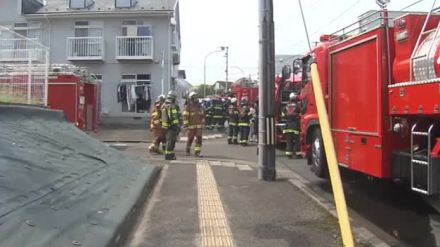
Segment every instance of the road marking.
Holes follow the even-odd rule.
[[[213,166],[222,166],[222,163],[219,161],[209,161],[209,164]]]
[[[227,220],[223,205],[218,190],[216,181],[208,161],[204,160],[197,162],[197,176],[198,198],[198,209],[199,221],[201,236],[201,247],[234,247],[231,230]]]
[[[242,171],[252,171],[252,168],[248,165],[236,165],[237,168]]]
[[[194,160],[190,161],[192,160],[187,161],[183,160],[172,160],[168,162],[171,162],[169,163],[178,164],[195,164],[195,161]]]
[[[221,162],[221,165],[225,167],[236,167],[235,163],[233,162]]]

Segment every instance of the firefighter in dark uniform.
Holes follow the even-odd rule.
[[[180,119],[180,110],[176,103],[177,94],[173,91],[171,91],[167,94],[165,102],[162,108],[162,126],[166,131],[166,137],[165,160],[174,160],[176,159],[174,151],[176,141],[180,131],[181,126]]]
[[[222,128],[225,126],[223,125],[222,127],[222,121],[224,117],[223,102],[218,98],[217,98],[212,101],[213,103],[213,122],[214,128],[218,129],[217,130]]]
[[[202,107],[198,101],[198,96],[195,92],[191,92],[188,98],[188,102],[185,107],[183,113],[183,125],[187,130],[187,138],[188,138],[186,146],[186,151],[187,155],[190,155],[190,152],[193,141],[196,139],[196,141],[194,149],[194,153],[196,157],[201,157],[202,138],[202,129],[205,121],[204,117],[204,113]]]
[[[229,125],[228,140],[228,144],[238,144],[238,139],[239,125],[238,127],[239,121],[239,117],[240,113],[237,107],[237,100],[236,98],[232,98],[228,107],[227,115],[228,117]]]
[[[212,101],[211,99],[207,99],[205,103],[205,120],[206,128],[208,129],[212,129],[213,119],[213,114]]]
[[[243,97],[240,103],[239,114],[239,121],[240,139],[239,143],[244,146],[248,145],[250,128],[250,117],[249,112],[250,114],[250,109],[247,100],[247,98]]]
[[[300,140],[299,136],[300,132],[300,119],[299,108],[296,102],[298,97],[296,93],[291,93],[289,96],[289,102],[283,110],[282,114],[286,122],[286,128],[282,131],[286,139],[286,144],[285,155],[290,158],[294,158],[294,153],[298,157],[300,157]]]
[[[149,147],[149,151],[153,153],[162,154],[162,152],[159,148],[159,147],[162,142],[162,150],[166,149],[165,148],[165,134],[166,130],[162,128],[162,120],[161,115],[162,107],[165,101],[165,97],[164,95],[160,95],[155,102],[155,104],[152,109],[151,112],[150,131],[152,132],[153,136],[153,142]]]

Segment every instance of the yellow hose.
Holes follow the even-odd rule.
[[[313,63],[311,66],[311,71],[314,94],[318,111],[319,120],[328,166],[335,203],[344,246],[349,247],[353,247],[354,243],[348,213],[340,175],[333,141],[329,124],[328,116],[322,91],[320,79],[318,71],[317,64]]]

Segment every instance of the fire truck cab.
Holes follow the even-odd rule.
[[[440,15],[433,11],[426,13],[395,12],[383,10],[366,13],[358,22],[330,35],[322,35],[318,44],[310,53],[295,62],[294,73],[301,75],[302,82],[300,97],[303,110],[301,118],[301,134],[302,150],[316,175],[322,177],[326,175],[327,169],[324,150],[310,76],[310,66],[313,62],[317,63],[339,165],[370,176],[382,179],[396,179],[409,182],[412,190],[427,195],[440,194],[440,119],[440,40],[439,27]]]

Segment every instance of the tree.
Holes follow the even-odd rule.
[[[196,89],[199,95],[204,96],[204,89],[206,86],[206,96],[215,94],[215,90],[212,85],[206,85],[202,84],[196,87],[198,88]]]

